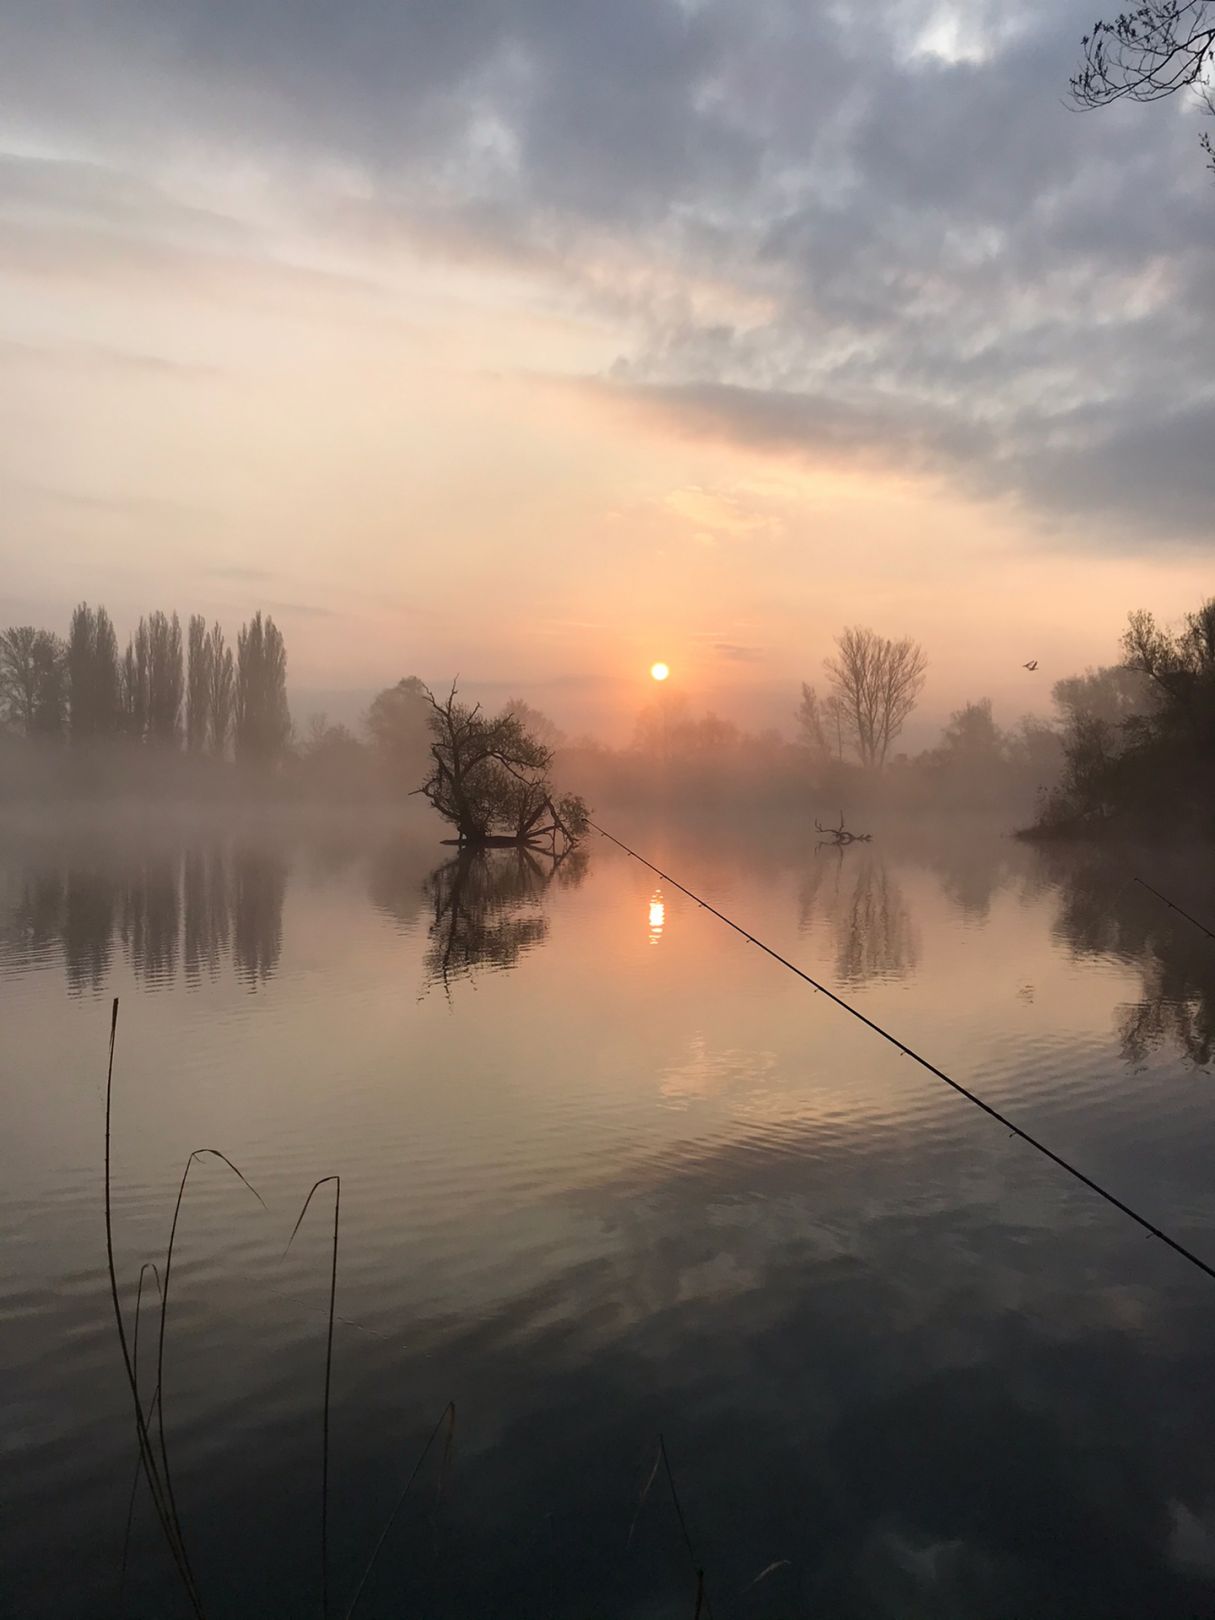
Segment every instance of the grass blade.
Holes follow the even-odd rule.
[[[327,1620],[329,1605],[328,1519],[330,1398],[339,1236],[341,1180],[339,1174],[319,1178],[308,1193],[284,1251],[285,1255],[299,1230],[314,1194],[322,1186],[330,1182],[335,1186],[330,1298],[328,1318],[323,1409],[321,1548],[322,1574],[322,1620]]]
[[[440,1475],[440,1492],[445,1479],[455,1431],[456,1408],[453,1400],[446,1407],[431,1432],[416,1463],[385,1524],[342,1620],[351,1620],[365,1588],[395,1522],[411,1490],[440,1431],[446,1422],[448,1431]]]
[[[168,1509],[180,1547],[183,1560],[193,1582],[194,1578],[187,1552],[173,1485],[167,1446],[165,1425],[164,1370],[168,1302],[176,1235],[189,1173],[195,1161],[205,1157],[217,1158],[230,1169],[265,1209],[264,1200],[234,1163],[218,1149],[200,1148],[192,1151],[187,1159],[179,1187],[167,1248],[158,1335],[156,1388],[160,1395],[157,1423],[157,1435]]]
[[[116,1604],[120,1613],[124,1595],[136,1493],[141,1473],[140,1459],[137,1455],[129,1493],[120,1565],[119,1582]],[[150,1271],[156,1280],[158,1292],[161,1288],[159,1273],[153,1262],[144,1262],[140,1270],[138,1281],[133,1333],[132,1354],[138,1387],[139,1363],[138,1355],[141,1315],[142,1293],[146,1273]],[[159,1388],[154,1391],[148,1412],[149,1421],[158,1404]]]
[[[104,1210],[107,1264],[113,1310],[125,1372],[132,1399],[141,1461],[160,1524],[197,1620],[204,1620],[200,1599],[169,1513],[163,1485],[158,1473],[139,1390],[119,1297],[113,1241],[112,1196],[112,1123],[113,1073],[119,1000],[116,996],[113,1000],[105,1099],[104,1161]]]

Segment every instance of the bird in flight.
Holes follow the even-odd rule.
[[[1033,659],[1024,664],[1023,667],[1027,670],[1032,672],[1036,670],[1038,666],[1038,659]]]

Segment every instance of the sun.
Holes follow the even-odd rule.
[[[650,674],[653,679],[658,682],[662,682],[668,679],[670,672],[668,665],[660,661],[654,663],[650,669]]]

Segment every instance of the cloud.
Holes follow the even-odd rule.
[[[738,662],[761,662],[765,656],[764,650],[756,647],[725,642],[713,642],[713,650],[727,660]]]
[[[217,9],[207,0],[97,7],[18,0],[9,9],[0,96],[25,145],[0,167],[0,257],[71,266],[90,250],[274,258],[273,219],[347,249],[398,234],[439,254],[490,261],[545,282],[551,297],[614,323],[622,358],[600,382],[696,432],[782,453],[941,476],[975,496],[1012,498],[1070,524],[1080,545],[1109,529],[1120,545],[1201,537],[1211,497],[1209,380],[1215,360],[1215,211],[1190,115],[1180,102],[1082,117],[1063,103],[1087,15],[1074,5],[944,7],[931,0],[884,0],[865,13],[772,0],[522,0],[449,6],[364,0],[303,11],[286,0]]]

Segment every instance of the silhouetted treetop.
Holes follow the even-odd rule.
[[[1190,86],[1202,87],[1215,57],[1215,7],[1210,0],[1149,0],[1109,21],[1098,20],[1082,41],[1084,55],[1082,68],[1071,79],[1071,92],[1077,104],[1090,108],[1104,106],[1119,100],[1158,101]],[[1204,135],[1201,142],[1214,166],[1215,158],[1210,136]]]

